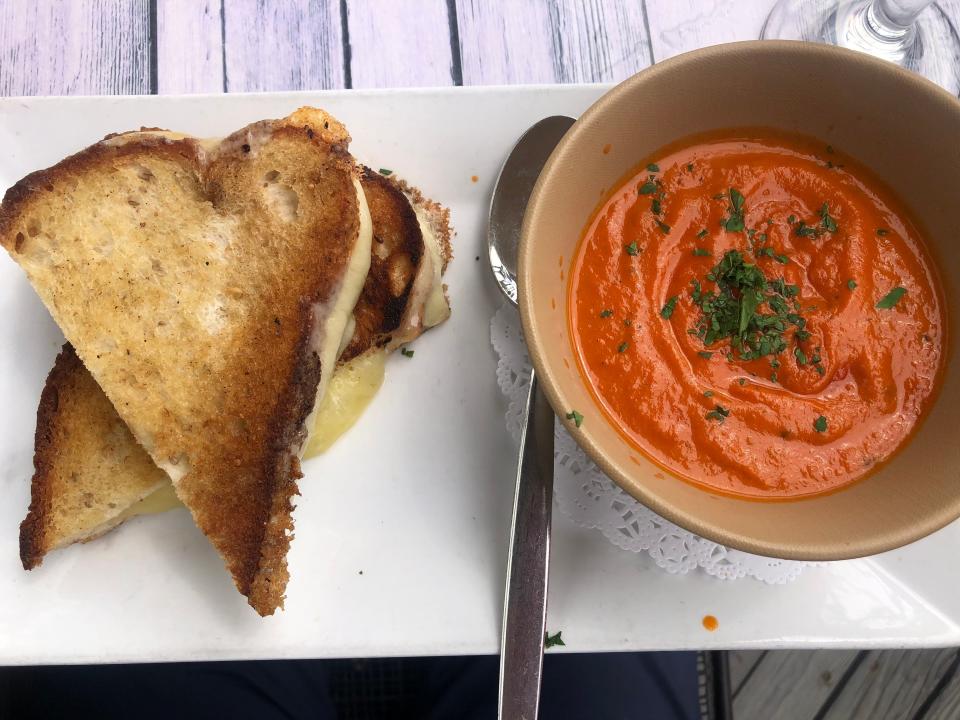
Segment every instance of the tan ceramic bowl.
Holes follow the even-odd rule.
[[[553,408],[561,416],[574,407],[588,417],[579,430],[570,429],[591,458],[633,497],[684,528],[729,546],[774,557],[813,560],[843,559],[877,553],[909,543],[938,529],[960,516],[960,364],[951,348],[960,334],[956,279],[960,277],[960,102],[929,82],[883,61],[827,46],[787,42],[749,42],[714,47],[690,53],[651,67],[612,89],[580,118],[553,153],[534,189],[524,220],[519,262],[521,316],[533,363]],[[885,179],[923,227],[946,288],[950,348],[943,387],[930,413],[910,443],[875,474],[837,493],[789,502],[756,502],[715,494],[668,475],[626,443],[596,405],[579,373],[567,329],[567,281],[571,259],[585,224],[604,193],[641,160],[672,141],[706,130],[763,125],[817,137],[858,159]]]

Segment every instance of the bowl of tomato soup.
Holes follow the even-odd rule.
[[[951,348],[959,331],[953,278],[960,276],[960,219],[955,198],[960,176],[960,102],[924,80],[879,60],[828,46],[755,41],[708,48],[656,65],[612,89],[573,126],[545,167],[527,207],[520,253],[520,309],[531,356],[552,405],[586,452],[627,492],[678,524],[723,544],[775,557],[817,560],[843,559],[881,552],[923,537],[960,516],[960,371]]]

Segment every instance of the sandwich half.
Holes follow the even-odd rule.
[[[216,143],[151,130],[111,137],[12,186],[0,206],[0,242],[22,268],[82,362],[140,446],[171,479],[177,495],[222,556],[238,589],[261,615],[281,607],[288,576],[286,556],[292,534],[291,504],[310,415],[330,378],[370,265],[372,228],[358,170],[347,150],[349,138],[343,125],[322,111],[303,109],[282,120],[257,122]]]
[[[64,347],[48,377],[38,410],[30,509],[20,528],[20,555],[25,570],[38,566],[48,552],[74,543],[91,541],[133,516],[158,512],[180,506],[167,475],[151,461],[69,345]],[[450,314],[440,277],[451,255],[448,212],[405,185],[363,167],[360,182],[372,217],[371,266],[343,341],[344,349],[316,414],[307,450],[322,451],[354,423],[382,381],[384,360],[390,350],[409,342]]]

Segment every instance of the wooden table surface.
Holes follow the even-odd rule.
[[[306,89],[618,81],[655,62],[700,46],[758,37],[772,0],[275,0],[0,0],[0,96],[27,95],[214,93]],[[940,2],[952,18],[960,18],[960,0]]]
[[[773,0],[281,0],[0,0],[0,96],[32,95],[213,93],[312,89],[618,81],[662,59],[709,44],[757,38]],[[928,651],[829,651],[738,653],[731,658],[737,718],[954,718],[960,716],[960,656],[955,649]],[[939,3],[955,21],[960,20],[960,0]]]

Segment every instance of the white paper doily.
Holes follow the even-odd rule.
[[[685,573],[698,568],[712,576],[726,580],[751,577],[774,585],[795,580],[809,563],[768,558],[727,548],[682,529],[641,504],[613,483],[587,456],[559,421],[555,425],[555,459],[554,497],[561,511],[579,526],[598,529],[615,545],[632,552],[646,552],[658,566],[671,573]],[[512,306],[503,304],[491,320],[491,341],[497,356],[497,382],[509,402],[505,417],[508,430],[519,446],[524,408],[530,381],[530,363],[522,337],[519,316]]]

